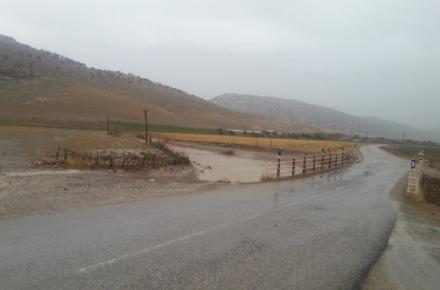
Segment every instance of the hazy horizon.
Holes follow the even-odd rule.
[[[432,0],[366,1],[339,0],[335,1],[279,1],[269,4],[262,1],[123,1],[77,1],[73,2],[46,0],[35,3],[20,0],[4,3],[0,12],[0,33],[13,37],[18,41],[38,48],[53,51],[95,67],[133,73],[186,91],[206,99],[225,93],[236,93],[287,98],[328,107],[359,116],[375,117],[406,124],[421,129],[440,127],[440,116],[437,111],[440,106],[440,37],[437,32],[440,22],[440,3]]]

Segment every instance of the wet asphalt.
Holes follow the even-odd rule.
[[[357,289],[370,268],[386,246],[397,215],[386,194],[407,170],[407,162],[372,146],[361,149],[365,160],[349,168],[300,180],[246,185],[233,185],[208,192],[159,198],[145,201],[69,211],[65,213],[17,218],[0,222],[0,289],[240,289]]]

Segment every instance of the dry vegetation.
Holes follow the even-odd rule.
[[[38,50],[26,45],[17,42],[7,37],[0,35],[0,121],[16,124],[54,121],[65,122],[85,121],[92,122],[105,121],[108,113],[116,120],[135,122],[143,122],[143,109],[148,107],[151,123],[176,124],[193,127],[203,125],[210,128],[228,127],[249,127],[248,124],[263,125],[276,129],[299,129],[292,125],[260,119],[261,117],[236,112],[220,107],[200,98],[177,89],[137,76],[114,71],[96,69],[60,55],[48,51]]]
[[[233,136],[223,135],[196,134],[174,133],[154,133],[154,137],[166,140],[198,142],[229,145],[234,146],[243,146],[266,149],[275,149],[280,146],[284,150],[292,152],[298,152],[306,154],[311,154],[318,153],[323,147],[327,150],[336,151],[342,148],[346,151],[352,150],[356,144],[351,142],[335,141],[300,140],[259,137]]]
[[[392,145],[388,146],[381,147],[385,150],[398,156],[409,159],[415,158],[421,150],[422,152],[423,150],[425,159],[438,169],[440,169],[440,147],[415,146],[409,145]]]
[[[51,128],[12,126],[0,126],[0,138],[17,138],[26,140],[27,144],[28,153],[36,158],[43,158],[52,155],[56,152],[58,146],[77,151],[112,150],[117,151],[132,150],[143,150],[147,151],[153,149],[140,139],[133,136],[125,135],[121,137],[115,137],[108,135],[104,131],[86,130],[70,130]]]
[[[130,136],[123,135],[119,137],[108,136],[104,131],[78,130],[16,126],[0,126],[0,219],[32,214],[56,212],[72,208],[93,206],[141,200],[153,197],[196,192],[210,188],[209,184],[198,182],[192,166],[168,166],[159,168],[151,167],[146,170],[129,172],[125,170],[120,170],[115,160],[115,170],[63,170],[59,168],[31,168],[34,160],[52,160],[58,146],[66,147],[83,152],[107,150],[119,152],[133,152],[155,150],[159,149],[147,146],[143,140]],[[100,163],[99,168],[104,168],[104,164]]]

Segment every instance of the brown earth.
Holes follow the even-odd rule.
[[[148,150],[148,146],[139,139],[130,136],[114,137],[106,135],[105,132],[95,131],[68,130],[31,127],[14,127],[0,126],[0,219],[26,215],[53,213],[73,208],[94,206],[147,199],[165,195],[184,194],[208,189],[220,185],[203,182],[199,182],[193,167],[170,166],[156,170],[143,170],[135,172],[95,170],[72,170],[45,168],[31,168],[32,161],[36,158],[41,159],[47,158],[61,145],[68,145],[73,149],[83,151],[99,149],[108,149],[133,150],[139,149]]]
[[[209,128],[232,128],[247,129],[254,128],[273,129],[306,130],[306,126],[299,124],[274,122],[257,115],[241,113],[218,106],[203,99],[174,88],[137,76],[114,71],[95,69],[63,56],[43,50],[39,50],[18,42],[11,38],[0,34],[0,121],[8,123],[52,122],[83,121],[92,122],[105,121],[108,113],[116,120],[138,122],[143,122],[143,110],[148,109],[150,113],[150,119],[151,123],[198,127],[202,124]]]
[[[440,208],[427,203],[413,203],[411,198],[405,194],[408,180],[408,176],[404,175],[389,194],[394,201],[398,212],[395,227],[390,238],[388,247],[383,255],[372,269],[364,283],[362,290],[386,289],[393,290],[432,289],[437,289],[440,280]]]

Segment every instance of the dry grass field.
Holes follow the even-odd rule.
[[[198,134],[174,133],[154,133],[153,136],[166,141],[167,140],[198,142],[236,146],[244,146],[265,149],[275,149],[280,146],[285,151],[309,154],[319,153],[322,148],[326,150],[336,151],[343,149],[346,151],[351,151],[356,144],[351,142],[337,141],[302,140],[292,139],[269,138],[265,137],[236,136],[222,135]]]
[[[18,144],[13,148],[14,153],[9,152],[4,154],[28,155],[30,159],[42,159],[55,154],[58,146],[77,151],[112,150],[118,151],[129,150],[142,150],[147,151],[153,149],[142,140],[130,135],[124,135],[117,137],[107,135],[105,131],[89,130],[70,130],[54,128],[28,127],[24,126],[0,126],[0,139],[4,141],[9,140],[16,142]]]

